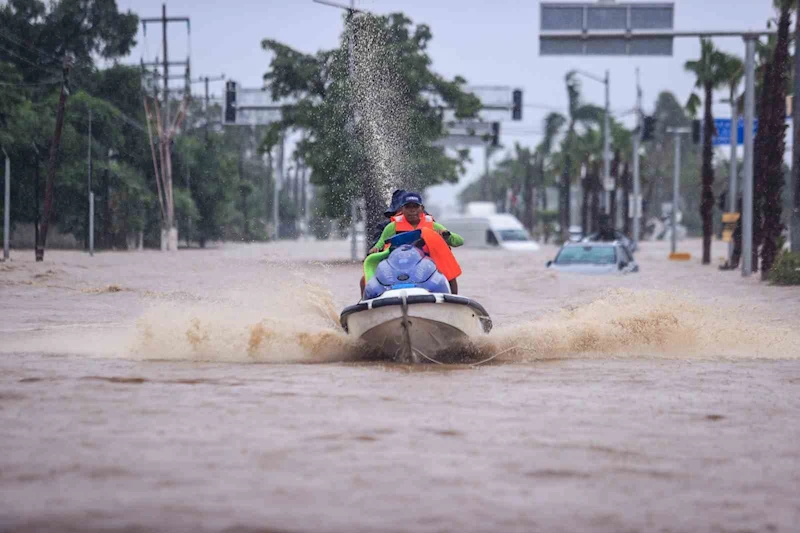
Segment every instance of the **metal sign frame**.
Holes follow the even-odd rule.
[[[674,2],[652,3],[583,3],[541,2],[540,7],[540,55],[630,55],[671,56],[673,51]],[[590,32],[593,39],[586,39]]]

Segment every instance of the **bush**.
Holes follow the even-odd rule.
[[[771,270],[768,277],[771,283],[777,285],[800,285],[800,253],[791,253],[785,250],[778,258]]]

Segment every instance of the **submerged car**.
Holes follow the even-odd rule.
[[[555,259],[547,262],[546,267],[561,272],[587,274],[623,274],[639,272],[639,267],[629,250],[622,242],[616,242],[576,243],[565,243],[559,251]]]

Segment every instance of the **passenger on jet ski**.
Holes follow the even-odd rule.
[[[401,214],[400,202],[402,198],[406,193],[402,188],[394,191],[389,205],[386,211],[384,211],[385,222],[378,226],[375,231],[370,234],[370,242],[377,242],[382,234],[383,231],[389,223],[393,222],[393,218],[397,215]]]
[[[462,237],[449,231],[442,225],[434,221],[432,216],[425,213],[422,197],[418,193],[406,192],[400,200],[401,213],[393,217],[391,222],[385,227],[378,241],[368,253],[373,254],[383,251],[387,246],[386,241],[396,234],[421,229],[426,229],[437,232],[449,247],[457,247],[463,245],[464,241]],[[460,268],[449,250],[428,250],[432,258],[447,277],[453,294],[458,294],[457,278]]]

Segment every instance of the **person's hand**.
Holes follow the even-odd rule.
[[[372,247],[368,252],[368,255],[370,255],[378,252],[380,250],[376,247]]]

